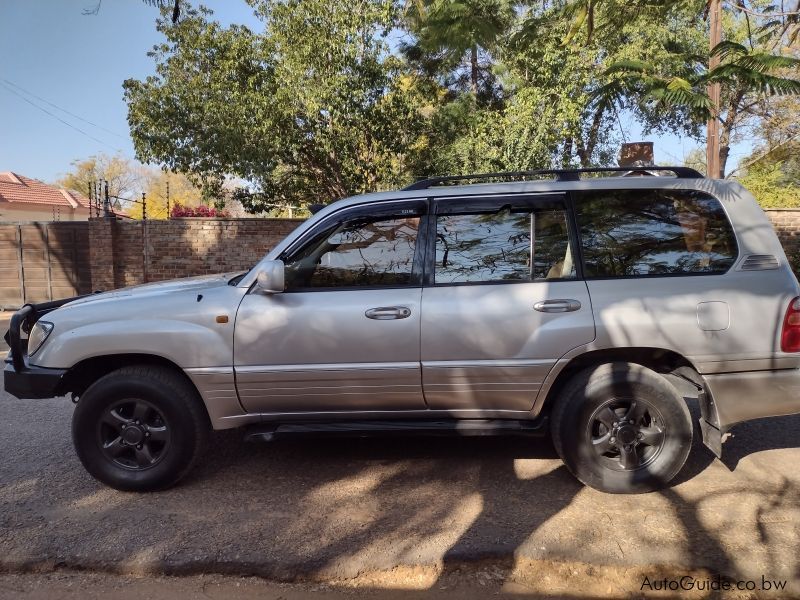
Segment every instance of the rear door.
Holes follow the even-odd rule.
[[[595,339],[594,324],[586,283],[580,279],[574,229],[565,195],[448,198],[434,201],[429,227],[430,246],[426,264],[426,286],[423,290],[421,346],[423,391],[429,409],[530,410],[547,373],[559,358],[572,349]]]

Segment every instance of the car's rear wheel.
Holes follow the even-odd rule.
[[[193,387],[181,374],[162,366],[124,367],[101,378],[90,387],[79,400],[73,417],[72,434],[78,457],[91,475],[107,485],[124,491],[151,491],[166,488],[176,483],[189,471],[201,452],[209,430],[208,418]]]
[[[661,488],[671,481],[683,466],[691,449],[692,427],[690,414],[683,398],[661,375],[643,366],[631,363],[609,363],[587,369],[577,374],[564,388],[553,411],[552,432],[555,447],[570,471],[583,483],[600,490],[613,493],[641,493]]]

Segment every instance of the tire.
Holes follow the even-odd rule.
[[[170,487],[186,475],[201,454],[207,440],[210,428],[208,416],[196,391],[181,373],[165,367],[148,365],[122,368],[106,375],[90,386],[77,403],[72,422],[72,438],[78,457],[88,472],[99,481],[117,490],[142,492],[160,490]]]
[[[564,388],[553,411],[551,427],[554,446],[567,467],[582,484],[610,493],[643,493],[663,488],[677,475],[686,461],[692,445],[692,420],[687,406],[681,395],[659,374],[641,365],[620,362],[600,365],[579,372]]]

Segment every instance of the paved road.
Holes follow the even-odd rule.
[[[697,446],[676,487],[644,496],[611,496],[580,486],[561,465],[548,440],[462,439],[340,440],[244,444],[238,432],[218,432],[203,464],[178,488],[144,496],[105,489],[84,472],[73,452],[68,432],[73,405],[67,398],[21,402],[0,391],[0,571],[24,571],[62,567],[126,573],[217,574],[254,574],[278,580],[363,578],[379,572],[405,576],[405,569],[422,569],[420,577],[434,587],[474,560],[489,568],[494,581],[547,577],[556,570],[541,565],[579,565],[588,580],[610,572],[613,579],[699,568],[703,574],[786,579],[800,595],[800,415],[742,425],[726,447],[728,468]]]

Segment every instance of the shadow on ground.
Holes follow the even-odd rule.
[[[280,581],[366,581],[393,573],[426,589],[439,590],[480,571],[489,587],[522,586],[521,591],[572,593],[564,583],[571,579],[606,581],[612,591],[598,589],[596,597],[613,597],[639,591],[630,587],[646,574],[689,572],[711,576],[785,578],[797,587],[800,574],[796,549],[800,542],[800,449],[790,443],[800,424],[800,416],[743,425],[737,432],[734,472],[711,460],[696,441],[693,456],[675,486],[659,493],[635,496],[608,495],[580,486],[562,466],[548,439],[490,438],[435,438],[341,439],[254,444],[243,444],[239,431],[218,432],[203,463],[182,485],[164,492],[144,495],[120,493],[103,487],[82,471],[68,440],[72,405],[65,399],[21,403],[5,396],[0,404],[0,567],[6,571],[76,567],[113,573],[220,574],[254,575]]]

